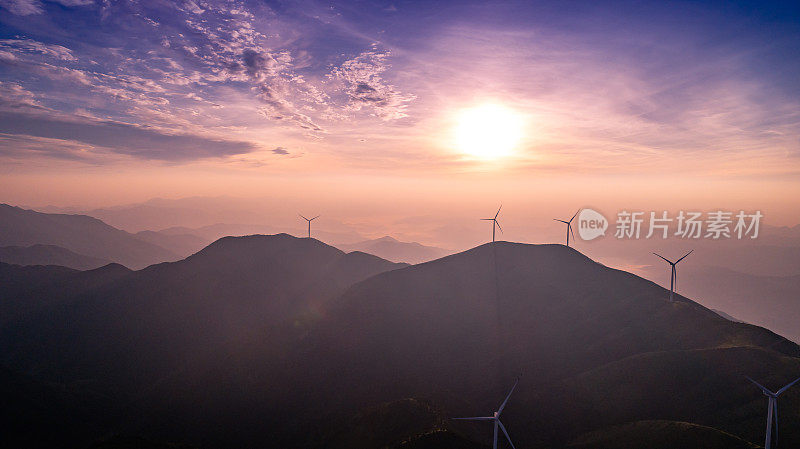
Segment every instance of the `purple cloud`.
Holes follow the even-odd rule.
[[[256,150],[257,146],[250,142],[230,140],[204,135],[184,133],[172,133],[151,127],[89,117],[63,114],[42,107],[23,103],[0,100],[0,133],[9,136],[20,135],[66,142],[81,142],[105,152],[127,155],[139,159],[181,162],[243,154]]]
[[[379,51],[375,46],[370,50],[366,51],[353,58],[346,61],[340,66],[333,69],[328,78],[342,82],[348,99],[347,108],[352,111],[371,110],[373,114],[384,120],[391,120],[406,117],[407,104],[416,99],[416,96],[399,92],[396,88],[383,80],[382,74],[389,69],[388,59],[391,54],[387,51]]]
[[[42,3],[40,0],[0,0],[0,7],[3,7],[14,14],[24,16],[28,15],[39,14],[43,12]],[[66,7],[81,6],[85,6],[93,4],[95,0],[52,0]]]

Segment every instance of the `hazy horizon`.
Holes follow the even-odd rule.
[[[40,205],[17,204],[17,206],[49,213],[75,213],[86,214],[102,219],[112,226],[134,233],[147,230],[158,231],[172,227],[199,228],[217,224],[262,226],[270,232],[286,232],[304,236],[306,224],[297,214],[322,215],[314,224],[314,230],[326,236],[329,243],[352,243],[359,239],[372,239],[389,235],[403,241],[414,241],[455,251],[467,249],[481,243],[491,236],[491,227],[478,219],[493,215],[500,203],[493,203],[488,200],[471,204],[451,204],[447,213],[441,211],[440,202],[420,202],[419,206],[408,202],[371,204],[365,201],[318,205],[300,201],[293,203],[287,199],[261,198],[221,197],[154,198],[141,202],[95,207],[75,205]],[[680,210],[709,212],[719,209],[682,208],[675,209],[646,208],[646,201],[639,207],[602,208],[593,203],[579,205],[569,209],[553,202],[547,205],[504,201],[500,217],[503,233],[498,232],[498,239],[531,243],[562,243],[564,232],[563,225],[552,220],[556,218],[567,219],[579,209],[590,208],[603,212],[612,224],[602,241],[625,240],[614,237],[613,223],[618,212],[624,210],[643,211],[647,215],[652,211],[661,214],[665,209],[673,220]],[[764,243],[763,230],[772,227],[796,227],[798,223],[777,223],[761,208],[765,216],[760,223],[762,231],[761,239],[721,239],[729,244],[743,246]],[[700,239],[682,239],[671,234],[667,240],[657,235],[645,240],[649,216],[646,216],[641,239],[657,247],[668,242],[691,243]],[[791,240],[772,240],[766,243],[773,245],[796,246],[797,242]],[[577,247],[596,244],[578,239]],[[739,208],[720,209],[738,213]],[[405,215],[402,206],[413,213]]]
[[[434,5],[285,3],[250,2],[112,3],[24,1],[3,2],[0,30],[0,201],[16,204],[100,207],[141,202],[157,197],[229,196],[282,201],[290,215],[297,209],[360,211],[358,219],[388,225],[393,218],[433,214],[470,216],[503,202],[512,211],[560,216],[576,208],[663,210],[696,209],[762,210],[766,222],[780,226],[800,223],[796,186],[800,176],[800,68],[796,62],[800,19],[795,7],[738,4],[724,9],[699,3],[657,4],[577,3],[568,8],[524,2],[438,2]],[[82,23],[80,34],[71,25]]]

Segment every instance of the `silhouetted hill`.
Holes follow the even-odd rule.
[[[38,244],[29,246],[10,246],[0,247],[0,262],[19,265],[57,265],[82,270],[94,269],[110,263],[108,260],[82,255],[61,247],[53,245],[43,245]]]
[[[219,223],[193,228],[181,226],[171,227],[159,230],[158,233],[165,235],[194,235],[210,243],[225,236],[241,236],[259,234],[272,234],[284,232],[302,238],[307,236],[307,230],[306,226],[288,227],[262,223],[254,224]],[[364,238],[353,232],[337,232],[314,228],[313,237],[322,241],[347,244],[359,241]]]
[[[93,379],[132,393],[151,386],[155,380],[183,368],[188,361],[205,356],[271,326],[313,316],[314,308],[339,294],[350,285],[374,274],[401,266],[366,254],[347,254],[313,239],[299,239],[283,234],[270,236],[228,237],[221,239],[188,258],[178,262],[157,264],[125,276],[117,282],[82,291],[37,314],[27,313],[24,318],[6,326],[1,338],[6,348],[1,356],[8,364],[26,371],[35,369],[43,376],[56,376],[62,379]],[[75,282],[67,275],[62,282],[56,281],[39,289],[43,298],[59,290],[68,291],[77,285],[86,286],[86,281]]]
[[[80,271],[60,266],[23,266],[0,263],[0,328],[25,316],[41,311],[46,311],[57,305],[67,303],[74,298],[116,282],[133,272],[119,264],[111,264],[92,270]]]
[[[135,270],[154,263],[178,259],[175,254],[163,248],[138,239],[132,235],[108,225],[97,219],[85,215],[45,214],[0,203],[0,246],[28,246],[38,244],[59,246],[83,255],[118,262]]]
[[[751,442],[763,440],[764,396],[743,378],[744,373],[775,388],[800,375],[800,347],[778,335],[753,325],[732,322],[682,296],[670,304],[666,289],[634,275],[604,266],[563,245],[529,245],[500,242],[418,265],[402,266],[362,253],[345,254],[316,240],[277,235],[223,238],[185,260],[148,267],[4,326],[0,335],[0,362],[45,380],[86,381],[128,408],[126,418],[114,428],[160,441],[180,441],[212,447],[450,447],[469,441],[481,446],[491,438],[491,428],[478,423],[448,421],[448,417],[484,415],[496,409],[516,376],[524,374],[502,418],[518,447],[551,448],[616,440],[616,427],[640,421],[671,421],[692,423],[683,434],[708,435],[709,441],[725,441],[714,428]],[[800,442],[800,429],[787,423],[800,423],[800,390],[790,390],[781,397],[781,443],[791,447]],[[595,439],[575,440],[594,431]],[[653,435],[664,430],[654,425]]]
[[[761,433],[749,424],[756,416],[740,416],[739,410],[760,396],[742,381],[742,372],[764,377],[767,365],[783,380],[800,375],[799,346],[762,328],[729,321],[682,296],[674,303],[666,302],[667,292],[652,282],[597,264],[574,250],[560,245],[527,245],[499,242],[424,264],[379,274],[350,288],[329,310],[324,319],[305,340],[304,354],[313,354],[314,367],[307,370],[327,376],[312,376],[301,388],[316,391],[315,402],[345,404],[355,407],[412,395],[434,395],[447,392],[448,396],[471,399],[475,409],[460,406],[450,410],[457,415],[472,415],[481,410],[492,411],[510,379],[524,372],[514,404],[509,406],[507,426],[521,445],[557,446],[565,443],[566,431],[591,431],[591,425],[615,424],[601,419],[624,398],[642,407],[618,418],[623,422],[645,419],[670,419],[678,410],[691,421],[720,423],[754,441]],[[670,364],[655,362],[637,365],[637,370],[618,370],[621,380],[666,391],[663,398],[647,401],[625,390],[592,404],[592,413],[568,409],[554,416],[541,415],[559,404],[557,399],[536,392],[585,372],[595,382],[613,378],[611,372],[592,372],[600,367],[653,354],[674,354],[678,362],[701,350],[715,351],[739,347],[761,348],[758,353],[731,350],[704,362],[709,368],[703,370],[700,362],[686,364],[686,375],[679,378]],[[690,373],[700,377],[707,388],[703,404],[695,404],[696,389],[664,389],[663,385],[698,382]],[[785,431],[784,441],[800,441],[800,433]],[[703,405],[716,404],[713,418],[705,415]],[[785,403],[800,403],[796,395],[787,395]],[[796,412],[783,414],[787,420],[800,420]],[[610,387],[603,383],[593,390],[599,394]],[[571,427],[587,418],[584,429]],[[719,385],[733,385],[737,387],[726,392]],[[301,409],[315,409],[315,403],[308,402]],[[721,367],[737,367],[731,373]],[[671,409],[685,403],[687,408]]]
[[[441,248],[422,245],[415,242],[401,242],[389,236],[385,236],[377,239],[369,240],[351,244],[341,244],[336,246],[345,251],[360,251],[372,254],[385,259],[397,262],[404,262],[412,264],[425,262],[443,257],[452,252]]]

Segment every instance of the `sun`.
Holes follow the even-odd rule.
[[[521,139],[523,131],[523,120],[521,115],[512,109],[496,104],[486,104],[461,111],[457,119],[457,124],[454,131],[455,143],[458,150],[465,154],[482,159],[497,159],[511,154]]]

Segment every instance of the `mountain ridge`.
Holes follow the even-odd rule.
[[[85,215],[55,214],[42,213],[0,203],[0,246],[26,246],[38,244],[59,246],[83,255],[117,262],[135,269],[166,260],[175,260],[179,257],[165,248],[138,239],[133,235],[113,227],[96,218]]]
[[[58,265],[81,270],[85,270],[98,268],[112,262],[110,260],[88,256],[74,252],[60,246],[52,245],[35,244],[28,246],[6,246],[0,247],[0,262],[18,265]]]
[[[695,422],[756,442],[761,431],[760,393],[742,380],[739,370],[769,383],[800,372],[797,345],[760,327],[727,321],[715,312],[682,296],[669,303],[667,290],[641,277],[605,266],[564,245],[532,245],[507,242],[490,243],[418,265],[395,264],[364,253],[347,253],[316,240],[279,235],[222,238],[182,261],[153,265],[76,299],[67,307],[56,307],[0,332],[0,363],[68,379],[90,379],[105,391],[124,390],[129,408],[124,430],[160,441],[181,441],[214,447],[280,445],[329,448],[325,423],[348,423],[353,414],[407,398],[428,398],[445,417],[471,415],[495,408],[517,376],[524,374],[503,418],[516,443],[533,447],[565,447],[573,436],[633,421],[659,419]],[[451,442],[482,442],[487,435],[477,427],[450,423],[446,430]],[[337,441],[349,441],[369,423],[359,420],[337,433]],[[645,395],[651,385],[669,385],[667,397]],[[800,395],[790,390],[783,401],[788,408],[800,403]],[[432,423],[424,421],[402,440],[411,441]],[[800,441],[799,433],[786,428],[785,441]],[[706,391],[706,403],[695,402],[696,391]],[[613,387],[625,400],[602,394]],[[677,388],[698,381],[700,390]],[[783,412],[787,420],[800,419],[796,414]],[[707,403],[721,405],[711,415]],[[34,348],[50,348],[37,356]]]

